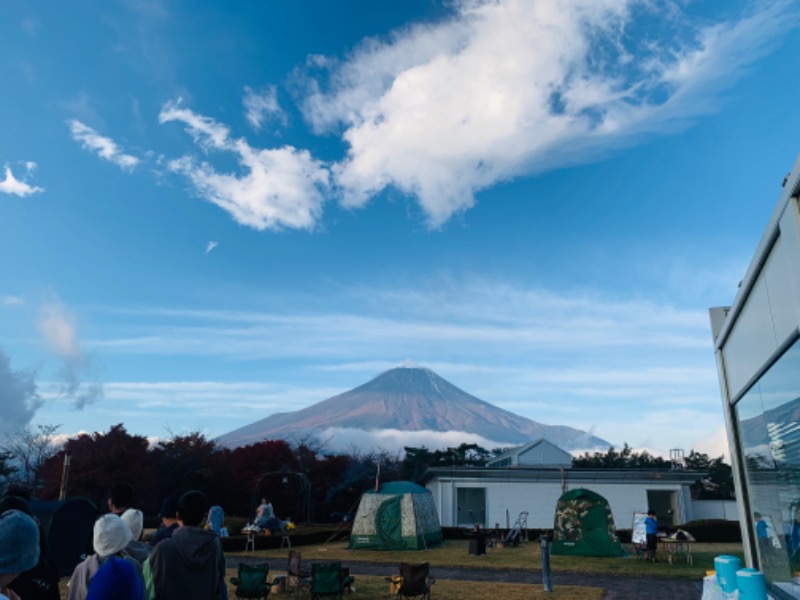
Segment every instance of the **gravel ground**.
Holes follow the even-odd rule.
[[[701,582],[647,577],[621,577],[588,573],[552,571],[552,584],[555,590],[558,585],[569,586],[598,587],[605,590],[605,600],[693,600],[699,600],[701,596]],[[518,569],[490,569],[431,566],[431,576],[437,579],[495,582],[542,584],[542,571],[529,571]],[[352,575],[388,576],[395,573],[396,569],[391,565],[384,563],[354,562],[346,561]],[[228,555],[227,560],[229,567],[234,567],[240,562],[259,561],[250,557]]]

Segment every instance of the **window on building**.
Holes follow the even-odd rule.
[[[463,487],[457,489],[457,526],[472,527],[477,521],[482,527],[486,526],[486,488],[471,488]]]
[[[753,516],[758,562],[773,591],[787,598],[800,598],[800,576],[795,584],[795,574],[800,575],[800,340],[791,346],[738,401],[735,407]]]

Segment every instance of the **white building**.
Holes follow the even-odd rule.
[[[437,467],[428,469],[422,478],[422,483],[432,492],[441,525],[445,527],[470,527],[476,522],[490,528],[499,523],[501,527],[512,527],[522,513],[527,511],[527,527],[538,529],[553,529],[556,502],[565,491],[585,487],[608,499],[618,529],[631,529],[634,513],[655,509],[661,523],[676,526],[694,519],[694,504],[691,499],[690,487],[703,473],[674,470],[594,469],[571,469],[571,455],[545,440],[538,440],[506,452],[489,463],[485,468],[463,467]]]
[[[800,566],[800,554],[793,539],[800,536],[800,372],[800,214],[798,206],[800,191],[800,162],[799,158],[786,180],[774,211],[731,307],[711,309],[711,321],[734,475],[740,502],[740,516],[747,564],[764,571],[772,594],[778,598],[800,598],[800,585],[795,583]],[[760,545],[756,537],[756,512],[762,514],[767,525],[768,541]]]

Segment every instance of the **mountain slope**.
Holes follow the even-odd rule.
[[[450,432],[455,431],[475,434],[501,445],[519,444],[543,437],[566,450],[609,447],[608,442],[583,431],[569,427],[545,425],[494,406],[469,394],[427,369],[419,368],[395,368],[356,388],[295,412],[275,414],[223,435],[217,440],[221,445],[233,447],[254,443],[264,439],[289,438],[294,436],[321,433],[332,428],[342,428],[368,431],[385,430]]]

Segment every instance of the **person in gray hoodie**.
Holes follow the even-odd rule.
[[[179,526],[171,537],[160,542],[152,551],[144,566],[144,576],[147,600],[168,600],[190,598],[194,600],[218,600],[224,597],[225,560],[219,537],[215,532],[199,528],[210,505],[207,497],[201,491],[189,491],[182,495],[178,502],[177,515]]]
[[[128,526],[131,531],[132,539],[121,553],[123,557],[128,557],[134,559],[142,565],[149,555],[152,548],[148,543],[141,541],[143,529],[143,515],[141,511],[137,509],[129,508],[120,517]]]

